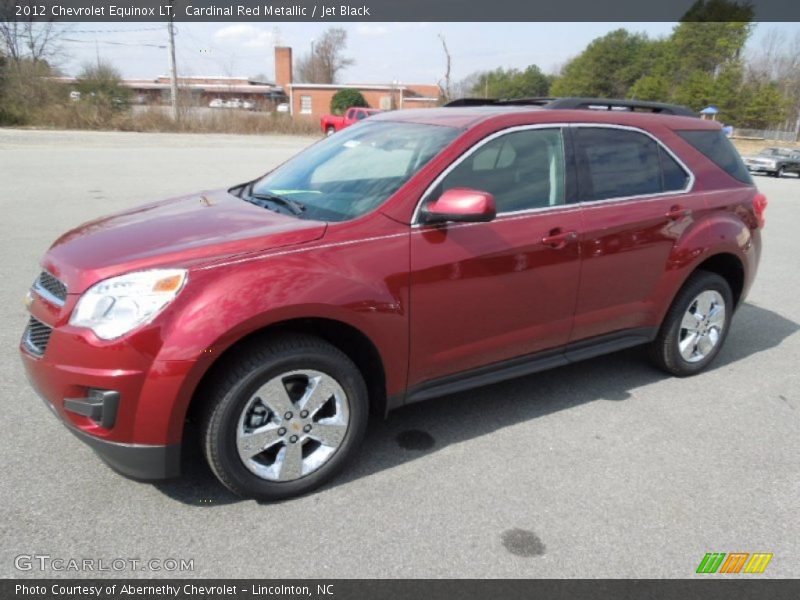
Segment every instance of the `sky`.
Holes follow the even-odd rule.
[[[655,37],[669,35],[675,23],[301,23],[281,23],[177,23],[176,56],[180,75],[266,76],[274,81],[274,45],[293,46],[296,57],[307,52],[313,42],[330,26],[343,27],[348,33],[347,55],[356,61],[341,76],[342,82],[363,83],[437,83],[443,79],[446,62],[438,34],[445,36],[452,58],[451,80],[457,81],[474,72],[502,67],[524,68],[535,63],[546,72],[554,72],[570,58],[578,54],[595,38],[621,27]],[[84,63],[97,61],[98,56],[114,64],[126,78],[153,78],[168,73],[167,26],[154,23],[73,23],[64,35],[63,47],[67,56],[58,66],[68,75],[76,75]],[[748,46],[754,49],[769,30],[779,29],[792,37],[800,31],[800,23],[764,23],[757,26]]]

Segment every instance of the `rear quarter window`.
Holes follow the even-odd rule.
[[[687,142],[734,178],[744,183],[753,184],[752,179],[738,152],[722,131],[710,130],[683,130],[675,132]]]

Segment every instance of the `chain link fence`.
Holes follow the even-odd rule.
[[[798,138],[798,132],[792,131],[770,130],[742,129],[734,128],[733,137],[772,140],[782,142],[795,142],[800,141]]]

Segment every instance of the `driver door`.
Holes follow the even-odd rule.
[[[579,247],[580,213],[577,206],[565,204],[566,173],[563,135],[560,128],[529,128],[490,136],[451,166],[423,199],[422,207],[450,188],[472,188],[493,194],[498,214],[494,221],[483,223],[447,223],[443,225],[422,225],[412,230],[410,245],[411,282],[410,287],[410,356],[409,387],[459,373],[565,345],[571,332],[579,282]]]

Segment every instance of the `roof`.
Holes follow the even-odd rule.
[[[665,115],[654,113],[584,109],[547,109],[539,106],[515,105],[491,105],[489,106],[469,106],[416,109],[409,109],[381,113],[370,119],[379,120],[409,122],[463,128],[471,127],[481,122],[498,121],[507,126],[543,123],[588,123],[615,124],[646,128],[667,123],[672,129],[719,129],[719,124],[709,120],[703,120],[696,117]]]

